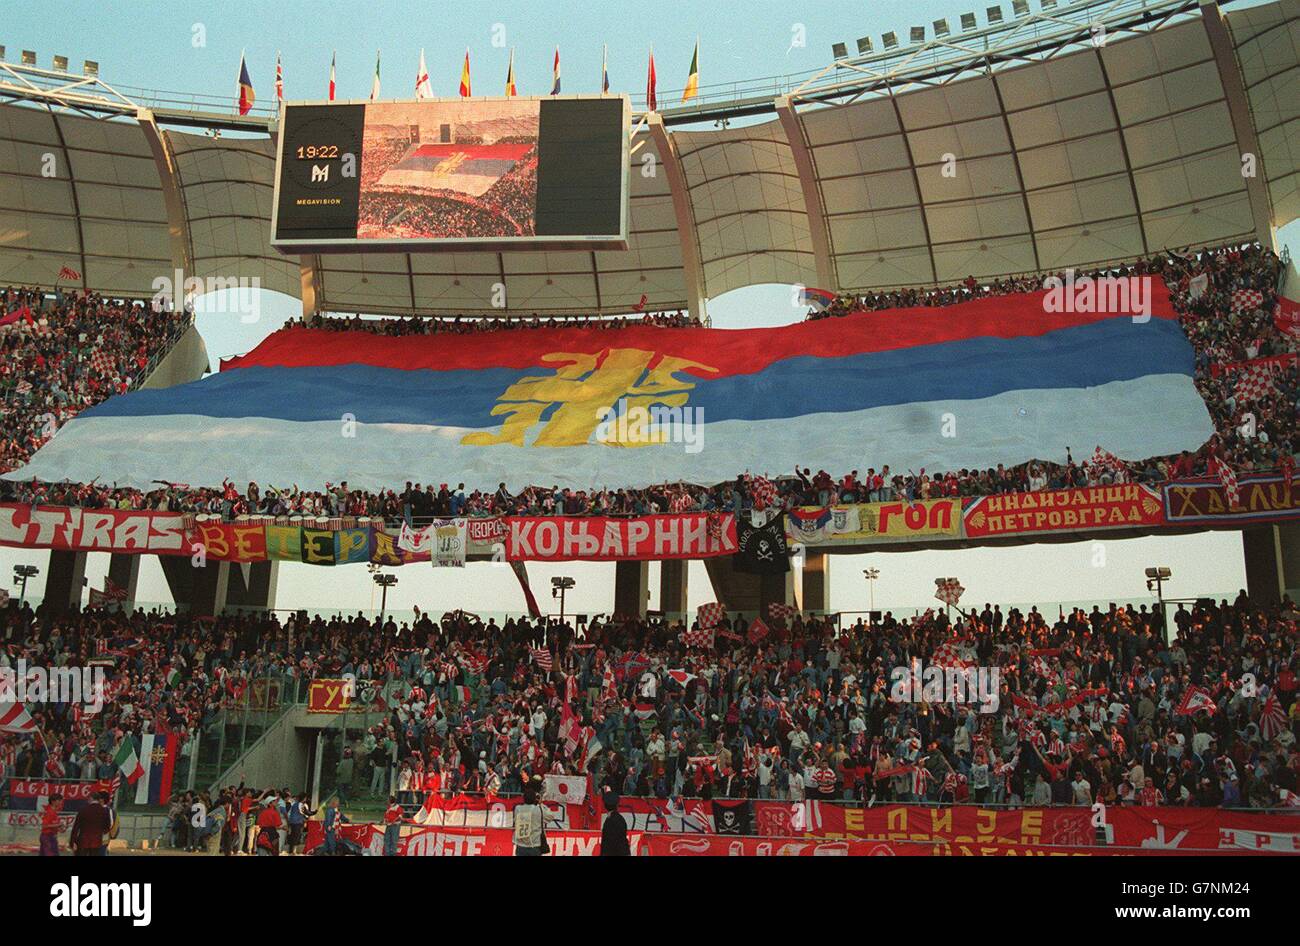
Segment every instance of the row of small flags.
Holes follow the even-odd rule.
[[[237,108],[240,115],[246,115],[253,107],[256,97],[245,54],[241,53],[237,84]],[[699,42],[697,38],[681,102],[685,103],[697,97],[699,85]],[[420,100],[433,97],[433,92],[422,48],[415,83],[415,99]],[[647,69],[646,100],[648,111],[657,111],[657,79],[653,48],[651,46]],[[470,53],[467,48],[462,65],[459,87],[460,97],[472,97]],[[519,94],[514,68],[514,48],[510,50],[504,95],[511,98]],[[550,95],[561,94],[561,67],[559,49],[556,45],[553,61],[553,78]],[[276,53],[275,95],[278,103],[284,100],[284,82],[281,55]],[[378,51],[370,96],[371,101],[379,100],[381,87],[381,56]],[[332,54],[327,91],[328,101],[334,101],[336,93],[336,54]],[[602,93],[608,93],[610,88],[607,47],[603,50],[601,88]]]

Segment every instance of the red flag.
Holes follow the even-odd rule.
[[[657,110],[656,87],[656,75],[653,54],[653,49],[651,48],[649,55],[646,98],[647,104],[647,110],[652,112]]]

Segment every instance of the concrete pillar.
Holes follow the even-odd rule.
[[[205,567],[194,567],[189,556],[158,556],[178,611],[184,611],[199,616],[216,616],[225,609],[230,581],[230,563],[208,560]]]
[[[804,564],[801,582],[801,599],[799,605],[803,611],[830,611],[829,563],[830,558],[826,551],[804,548]]]
[[[757,575],[736,571],[731,557],[712,557],[704,560],[717,600],[726,606],[729,613],[745,612],[758,613],[769,603],[795,604],[795,584],[793,571],[772,575]]]
[[[222,614],[226,608],[230,573],[231,569],[230,563],[209,560],[205,567],[194,569],[194,579],[188,609],[191,614],[197,616],[216,616]]]
[[[113,584],[126,591],[126,597],[121,603],[121,611],[126,612],[134,611],[136,599],[141,556],[134,554],[111,554],[110,559],[108,578]]]
[[[636,615],[644,618],[648,608],[648,583],[649,563],[644,561],[618,561],[616,566],[614,612],[621,615]]]
[[[660,609],[669,614],[683,614],[687,611],[688,573],[689,560],[666,560],[661,562],[660,587]]]
[[[1247,589],[1252,599],[1267,604],[1279,602],[1283,595],[1290,595],[1293,601],[1300,599],[1300,523],[1286,523],[1278,525],[1263,525],[1250,527],[1242,530]]]
[[[274,609],[280,561],[265,561],[240,564],[230,568],[226,603],[229,608],[245,611],[268,611]]]
[[[57,614],[80,607],[83,587],[85,583],[85,569],[87,553],[58,550],[51,550],[47,568],[44,601],[45,608]]]

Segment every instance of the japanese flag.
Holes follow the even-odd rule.
[[[585,801],[587,790],[587,776],[547,775],[544,780],[544,788],[542,798],[545,801],[569,804],[579,804]]]

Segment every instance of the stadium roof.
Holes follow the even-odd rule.
[[[77,270],[91,290],[149,295],[157,278],[177,267],[202,278],[251,278],[324,311],[503,315],[490,305],[493,284],[506,284],[509,314],[627,313],[646,295],[652,309],[703,308],[703,301],[739,287],[774,282],[852,290],[933,284],[1127,260],[1158,249],[1262,238],[1300,216],[1300,6],[1286,1],[1227,11],[1191,0],[1120,0],[1063,8],[965,38],[936,39],[905,50],[839,61],[820,73],[774,84],[734,87],[690,107],[642,117],[632,156],[629,249],[610,252],[355,254],[283,257],[269,247],[275,122],[134,98],[91,80],[0,63],[0,96],[43,106],[0,105],[0,284],[51,285],[63,265]],[[183,125],[255,131],[254,138],[230,138],[177,130]],[[1257,175],[1242,175],[1242,154],[1258,155]],[[1106,26],[1105,43],[1093,38],[1096,23]]]

